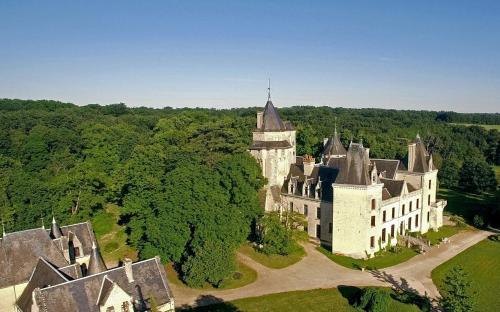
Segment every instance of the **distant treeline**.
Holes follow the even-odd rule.
[[[9,231],[41,226],[41,217],[47,219],[54,213],[63,224],[91,219],[102,212],[108,203],[119,204],[121,211],[121,222],[126,225],[130,244],[138,248],[141,258],[159,254],[166,261],[174,261],[179,267],[185,281],[193,286],[207,282],[216,285],[233,270],[236,249],[250,233],[251,225],[262,212],[258,192],[264,184],[257,162],[247,153],[256,120],[256,112],[265,106],[224,110],[193,108],[176,109],[129,108],[123,104],[77,106],[72,104],[46,100],[38,101],[1,99],[0,104],[0,216]],[[488,124],[499,123],[497,114],[464,114],[448,113],[451,119],[447,121],[440,112],[318,107],[292,107],[278,110],[283,119],[291,121],[297,130],[297,155],[309,154],[319,158],[322,150],[323,138],[333,134],[336,125],[345,146],[351,141],[361,141],[368,146],[372,157],[403,159],[406,155],[408,143],[418,132],[434,156],[434,163],[440,168],[439,177],[441,185],[479,192],[493,188],[491,164],[500,164],[500,134],[497,130],[451,125],[445,121]]]

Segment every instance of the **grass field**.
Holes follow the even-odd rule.
[[[475,214],[480,214],[481,209],[489,209],[494,203],[495,199],[494,194],[485,193],[483,194],[475,194],[467,193],[450,189],[440,188],[438,192],[438,197],[442,198],[447,200],[447,205],[445,209],[445,213],[457,215],[462,217],[471,222]]]
[[[404,247],[399,247],[400,251],[396,253],[391,251],[385,251],[379,254],[373,258],[365,260],[361,259],[355,259],[350,257],[334,254],[333,254],[328,250],[323,247],[317,247],[317,250],[325,255],[334,262],[347,268],[361,270],[359,269],[364,268],[372,270],[384,268],[388,267],[404,262],[408,260],[418,253],[412,249]]]
[[[223,302],[210,306],[180,310],[183,311],[206,312],[233,312],[237,311],[248,312],[287,312],[304,311],[327,312],[350,312],[361,311],[356,309],[349,303],[359,291],[358,287],[340,286],[339,288],[323,289],[319,289],[304,291],[297,291],[280,293],[256,297],[241,299],[229,302]],[[417,306],[403,303],[392,299],[388,311],[408,312],[421,311]],[[218,298],[210,298],[215,301]]]
[[[127,235],[123,226],[118,225],[119,215],[119,206],[110,204],[106,206],[105,211],[101,212],[94,217],[92,221],[93,228],[100,247],[101,254],[108,268],[115,267],[119,262],[125,258],[129,258],[133,260],[137,260],[137,251],[133,248],[127,245]]]
[[[430,240],[432,246],[438,243],[444,238],[448,238],[461,231],[466,229],[465,227],[453,226],[447,225],[443,225],[437,232],[430,230],[422,236],[427,239]]]
[[[432,278],[438,289],[442,290],[444,276],[453,266],[460,265],[469,273],[473,289],[477,292],[476,299],[476,311],[489,312],[499,311],[500,303],[499,289],[500,283],[500,241],[496,241],[487,239],[471,247],[438,267],[432,271]]]
[[[244,243],[238,251],[244,254],[263,265],[270,268],[279,269],[284,268],[300,261],[306,254],[305,249],[301,246],[297,251],[286,256],[278,255],[267,255],[259,252],[254,249],[249,243]]]
[[[236,271],[229,277],[224,280],[220,286],[221,287],[216,288],[208,284],[207,284],[199,289],[212,290],[218,289],[218,290],[238,288],[249,284],[254,282],[257,278],[257,272],[248,266],[238,261]],[[183,283],[180,279],[178,274],[173,268],[172,264],[166,264],[165,269],[167,274],[167,278],[169,282],[178,286],[187,288],[188,286]]]
[[[500,125],[492,125],[478,124],[460,123],[449,123],[452,125],[460,125],[469,127],[470,126],[477,126],[482,127],[487,130],[495,129],[499,131],[500,131]]]

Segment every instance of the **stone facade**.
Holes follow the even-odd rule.
[[[280,195],[269,194],[266,203],[266,211],[286,209],[304,214],[308,224],[305,229],[310,237],[317,238],[333,252],[357,258],[370,257],[385,246],[397,244],[397,235],[405,235],[409,232],[425,233],[430,230],[436,230],[442,226],[443,210],[447,202],[436,199],[437,185],[437,171],[431,158],[418,134],[414,142],[408,143],[408,156],[402,160],[371,159],[367,148],[361,143],[350,143],[347,150],[341,143],[335,128],[333,137],[324,140],[324,149],[320,162],[316,163],[312,157],[295,157],[295,132],[290,125],[270,130],[262,125],[266,112],[282,123],[273,106],[270,114],[268,103],[264,112],[257,115],[257,129],[254,133],[254,141],[250,151],[262,166],[262,173],[268,180],[268,193],[272,188],[280,187]],[[275,143],[266,145],[273,148],[254,148],[258,146],[266,146],[261,142],[275,142],[284,140],[290,144],[280,150]]]

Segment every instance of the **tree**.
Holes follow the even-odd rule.
[[[460,187],[469,192],[478,193],[495,189],[497,184],[494,171],[492,170],[491,166],[482,159],[474,158],[468,158],[464,162],[460,171],[460,176],[459,183]]]
[[[293,239],[292,235],[292,231],[287,228],[278,212],[271,212],[265,214],[260,220],[259,224],[260,232],[258,239],[259,244],[263,245],[261,251],[266,254],[270,254],[287,255],[293,252],[296,247],[296,243]]]
[[[367,287],[362,289],[361,294],[357,303],[356,307],[364,310],[368,312],[384,312],[389,311],[389,306],[391,299],[390,294],[386,290],[378,288],[371,287]]]
[[[474,305],[474,294],[471,290],[471,283],[467,272],[465,272],[461,266],[455,266],[447,273],[443,281],[444,293],[440,302],[445,312],[466,312],[473,311]]]

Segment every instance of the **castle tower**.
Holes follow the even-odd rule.
[[[327,164],[329,159],[334,158],[342,158],[346,157],[347,153],[346,150],[340,141],[336,128],[335,129],[334,134],[332,137],[324,139],[324,147],[322,155],[322,159],[324,164]]]
[[[262,169],[262,175],[268,179],[268,187],[275,186],[281,187],[290,170],[290,165],[295,163],[296,155],[296,132],[290,122],[283,122],[272,102],[269,94],[268,99],[263,112],[258,112],[256,128],[253,132],[253,141],[249,151],[258,161]]]

